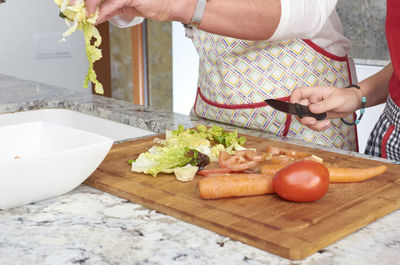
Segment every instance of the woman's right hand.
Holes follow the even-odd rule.
[[[149,18],[154,20],[163,21],[171,20],[184,22],[188,24],[194,11],[196,3],[194,2],[171,0],[85,0],[85,4],[88,15],[90,15],[96,12],[97,7],[99,7],[99,16],[95,24],[99,24],[106,21],[115,16],[129,16],[133,18],[137,16]],[[71,5],[73,5],[77,0],[71,0]]]
[[[314,118],[310,117],[296,118],[304,125],[316,131],[323,131],[330,127],[330,119],[346,117],[361,107],[362,92],[358,89],[353,87],[349,88],[340,88],[334,87],[322,86],[320,87],[306,87],[296,88],[293,92],[290,99],[290,103],[297,103],[309,106],[310,111],[317,114],[327,112],[327,118],[323,120],[318,121]]]

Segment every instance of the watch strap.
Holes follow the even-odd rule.
[[[193,27],[194,27],[198,26],[201,23],[205,8],[207,0],[197,0],[197,2],[195,10],[192,18],[189,24],[184,24],[185,29],[185,33],[186,37],[191,38],[193,38],[193,31],[192,33]]]

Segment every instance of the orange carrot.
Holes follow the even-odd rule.
[[[288,165],[292,163],[283,163],[281,164],[266,164],[262,166],[261,165],[260,172],[261,174],[268,175],[272,175],[276,174],[279,170]]]
[[[380,166],[365,168],[350,168],[332,167],[328,167],[329,172],[330,176],[330,182],[332,183],[349,182],[360,182],[371,178],[381,174],[385,172],[387,168],[386,166],[382,165]]]
[[[294,158],[287,156],[283,155],[279,155],[277,156],[273,156],[267,161],[271,164],[286,164],[292,162],[294,162]]]
[[[302,152],[288,149],[272,146],[267,146],[265,149],[267,153],[269,153],[273,155],[283,155],[297,159],[300,158],[306,157],[311,155],[310,153]]]
[[[223,174],[210,176],[199,180],[198,185],[198,189],[200,198],[205,199],[213,199],[231,197],[251,196],[264,194],[273,193],[272,185],[272,181],[273,175],[252,174],[240,173],[229,173]]]

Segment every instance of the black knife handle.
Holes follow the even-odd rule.
[[[303,105],[296,103],[295,102],[295,107],[297,112],[297,116],[300,118],[304,118],[302,117],[307,116],[315,118],[317,120],[322,120],[326,118],[327,117],[327,113],[323,113],[317,114],[310,112],[308,106]]]

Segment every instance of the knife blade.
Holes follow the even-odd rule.
[[[291,103],[275,99],[266,99],[265,102],[273,108],[283,112],[291,114],[296,115],[300,118],[302,118],[306,116],[312,117],[318,120],[321,120],[326,118],[327,117],[327,113],[323,113],[317,114],[310,112],[308,106],[296,103]]]

